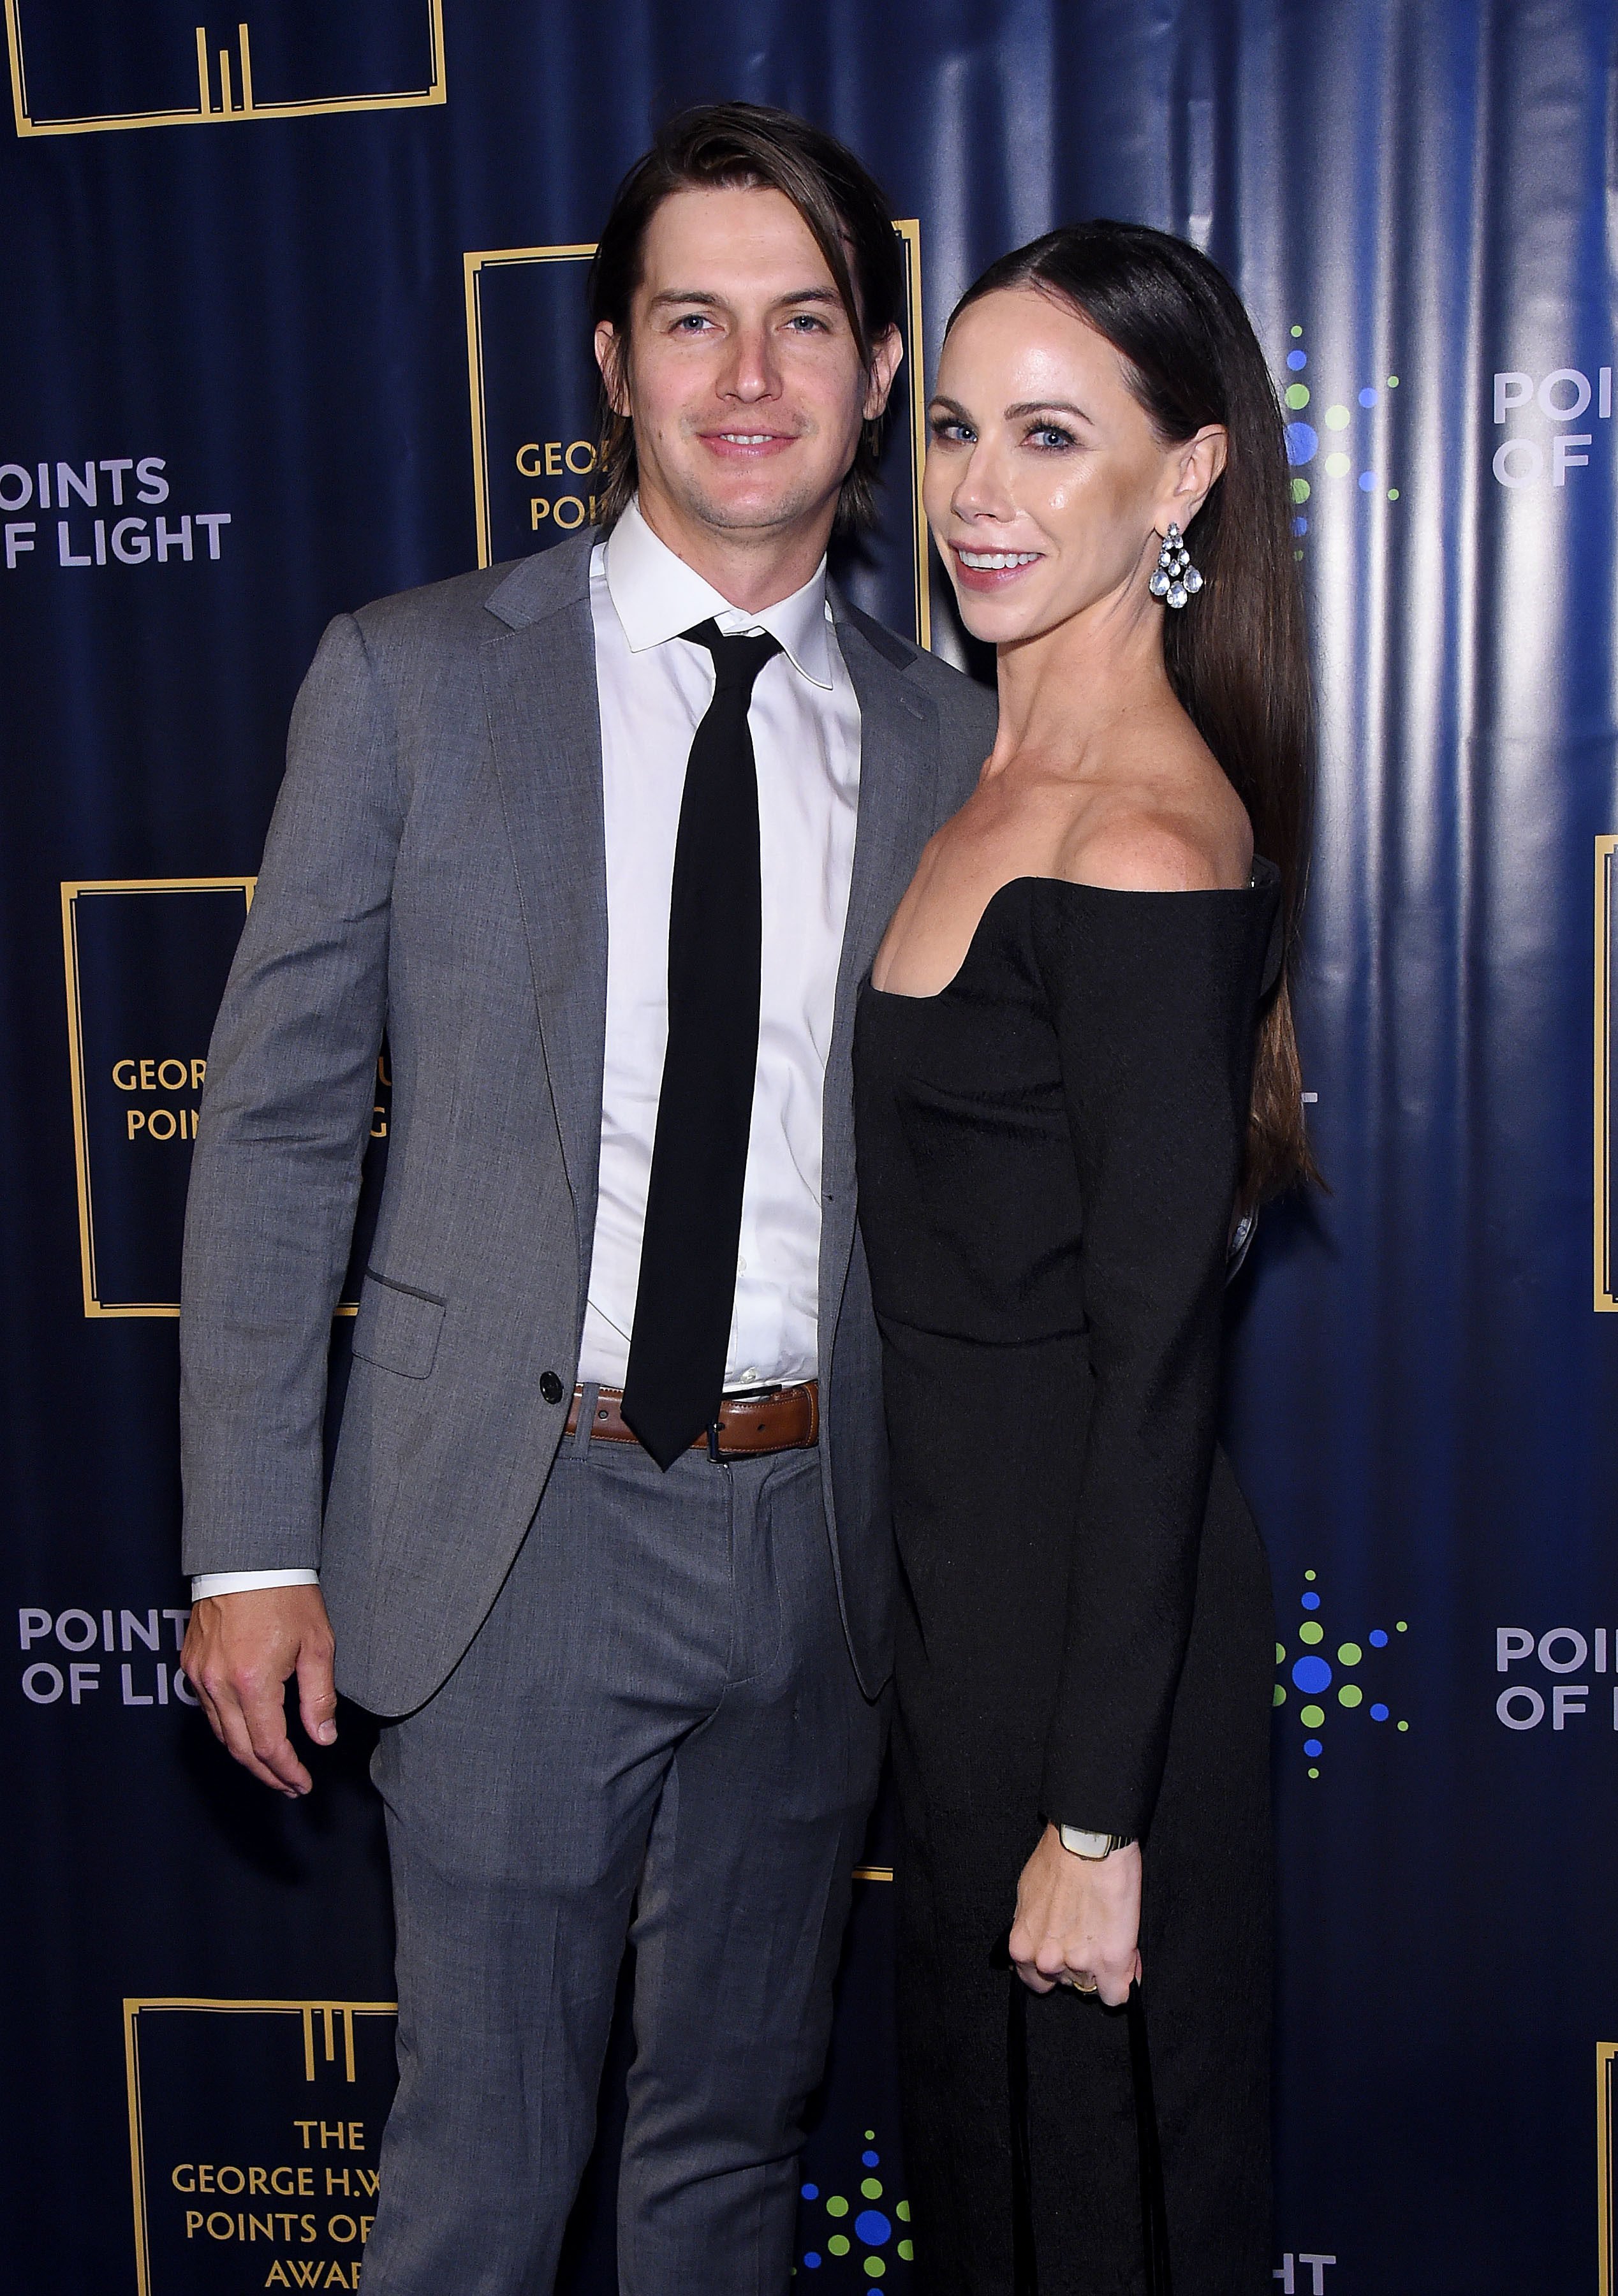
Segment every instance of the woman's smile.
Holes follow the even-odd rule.
[[[953,558],[956,578],[961,587],[981,594],[1001,590],[1012,586],[1031,567],[1042,562],[1045,553],[993,548],[981,544],[951,541],[948,545]]]

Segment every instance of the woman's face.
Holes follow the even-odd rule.
[[[963,619],[973,636],[999,645],[1037,636],[1100,604],[1159,613],[1146,586],[1169,522],[1187,526],[1223,464],[1224,432],[1210,425],[1192,440],[1165,448],[1129,388],[1119,352],[1070,308],[1033,289],[990,293],[962,314],[945,341],[930,410],[930,439],[924,484],[925,514],[955,587]]]

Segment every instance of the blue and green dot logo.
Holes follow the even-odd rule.
[[[1326,1749],[1326,1730],[1365,1722],[1408,1734],[1409,1720],[1394,1714],[1388,1657],[1408,1629],[1408,1621],[1396,1620],[1391,1631],[1381,1624],[1335,1641],[1320,1614],[1324,1604],[1317,1570],[1306,1570],[1294,1644],[1277,1641],[1274,1706],[1295,1712],[1310,1779],[1318,1779]]]
[[[802,2246],[798,2269],[827,2275],[826,2286],[875,2284],[885,2279],[892,2264],[908,2265],[914,2259],[908,2200],[890,2201],[880,2171],[882,2162],[875,2131],[867,2128],[858,2162],[860,2172],[848,2193],[823,2194],[819,2186],[809,2182],[801,2185],[799,2230]]]
[[[1376,414],[1400,389],[1400,375],[1391,373],[1377,381],[1364,381],[1353,390],[1336,397],[1307,378],[1310,362],[1302,324],[1294,324],[1285,364],[1289,377],[1280,393],[1287,417],[1285,432],[1287,458],[1293,469],[1294,529],[1299,559],[1314,515],[1351,479],[1362,496],[1398,503],[1400,486],[1387,482],[1385,425]]]

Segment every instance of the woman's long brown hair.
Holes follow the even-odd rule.
[[[1281,873],[1284,968],[1261,1018],[1255,1057],[1242,1199],[1252,1206],[1317,1173],[1306,1135],[1290,989],[1306,875],[1312,781],[1312,700],[1281,411],[1270,375],[1241,300],[1217,266],[1187,242],[1151,227],[1102,219],[1057,229],[999,259],[975,282],[951,316],[994,291],[1030,287],[1072,308],[1120,352],[1133,391],[1164,445],[1187,441],[1206,424],[1222,425],[1229,439],[1225,467],[1184,537],[1204,585],[1183,610],[1164,612],[1164,655],[1172,689],[1244,803],[1258,849]]]

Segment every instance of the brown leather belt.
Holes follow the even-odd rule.
[[[817,1381],[769,1388],[722,1398],[718,1423],[719,1456],[750,1456],[816,1446],[819,1431]],[[621,1390],[598,1387],[591,1439],[633,1444],[638,1440],[621,1416]],[[569,1435],[576,1434],[583,1397],[583,1386],[577,1386],[565,1429]],[[708,1447],[707,1432],[694,1439],[693,1449]]]

